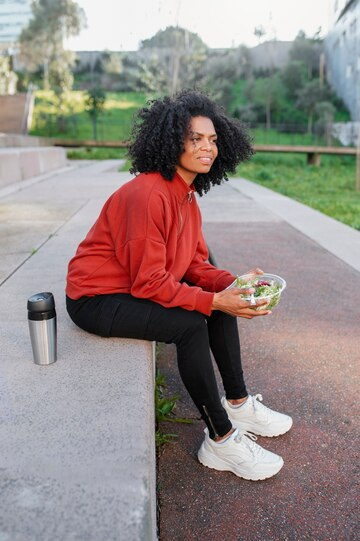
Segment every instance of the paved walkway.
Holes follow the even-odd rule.
[[[8,185],[0,190],[0,285],[19,268],[32,254],[38,250],[65,224],[84,207],[90,207],[90,212],[96,213],[104,201],[129,175],[116,172],[122,162],[118,160],[109,160],[105,162],[69,162],[69,166],[55,172]]]
[[[229,473],[220,473],[203,467],[196,461],[196,452],[202,440],[202,425],[178,377],[173,346],[163,346],[159,363],[169,382],[168,392],[181,395],[176,414],[195,418],[193,425],[171,425],[163,428],[179,434],[176,443],[165,446],[159,455],[160,541],[214,541],[221,538],[227,541],[254,541],[301,540],[324,541],[357,539],[359,509],[357,505],[356,483],[358,472],[359,424],[356,415],[359,371],[360,233],[288,199],[244,180],[232,179],[229,183],[213,189],[200,200],[203,213],[205,234],[220,266],[239,274],[257,264],[267,271],[284,276],[288,285],[280,305],[271,316],[253,321],[239,320],[244,367],[250,392],[262,392],[265,402],[294,416],[294,426],[290,434],[271,440],[259,437],[260,443],[284,456],[285,466],[279,475],[264,482],[255,483],[241,480]],[[35,250],[39,250],[72,218],[81,230],[81,223],[76,217],[85,205],[96,215],[102,203],[130,175],[117,173],[119,161],[74,164],[68,170],[0,190],[0,284],[19,271]]]
[[[168,382],[167,393],[181,396],[175,414],[195,419],[191,426],[163,422],[162,431],[179,434],[176,442],[165,446],[159,455],[160,541],[301,541],[359,540],[359,511],[357,485],[359,478],[359,423],[356,411],[359,391],[360,265],[360,233],[288,199],[247,181],[235,179],[220,188],[215,188],[201,200],[205,234],[220,266],[240,274],[256,265],[286,278],[287,286],[280,304],[269,317],[251,321],[238,319],[244,369],[249,392],[262,392],[265,403],[294,416],[294,426],[290,433],[275,439],[259,438],[259,443],[283,456],[286,464],[278,476],[263,482],[244,481],[233,475],[204,468],[195,458],[203,437],[203,426],[178,376],[174,346],[163,346],[159,364]]]

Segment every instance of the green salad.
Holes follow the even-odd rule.
[[[259,300],[268,300],[268,304],[257,307],[255,305],[253,309],[264,310],[262,309],[270,310],[276,306],[279,302],[283,286],[275,280],[271,279],[262,279],[261,275],[253,278],[251,276],[237,277],[236,279],[235,286],[239,288],[254,288],[255,292],[251,296],[247,295],[241,295],[246,300],[254,301]]]

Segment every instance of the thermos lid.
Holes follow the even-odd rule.
[[[46,312],[55,309],[55,303],[53,295],[51,292],[40,292],[42,293],[37,293],[33,295],[28,299],[27,303],[27,307],[28,311],[35,312]]]

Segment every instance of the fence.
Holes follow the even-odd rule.
[[[274,124],[271,129],[267,129],[265,124],[247,124],[255,143],[262,144],[282,145],[280,144],[293,145],[335,146],[339,145],[339,141],[333,137],[329,137],[330,129],[327,137],[320,134],[307,134],[307,126],[296,124],[286,123],[288,124]],[[85,115],[56,116],[47,114],[39,114],[36,119],[36,123],[32,132],[37,135],[69,139],[89,140],[94,138],[91,119]],[[98,141],[123,141],[128,139],[131,129],[132,123],[132,119],[128,117],[124,121],[118,118],[113,118],[109,115],[99,115],[97,123],[97,137]]]

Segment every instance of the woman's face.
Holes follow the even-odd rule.
[[[196,116],[191,119],[189,130],[184,142],[184,150],[180,157],[176,170],[189,186],[193,181],[198,173],[208,173],[218,154],[217,142],[217,137],[213,123],[208,117]]]

